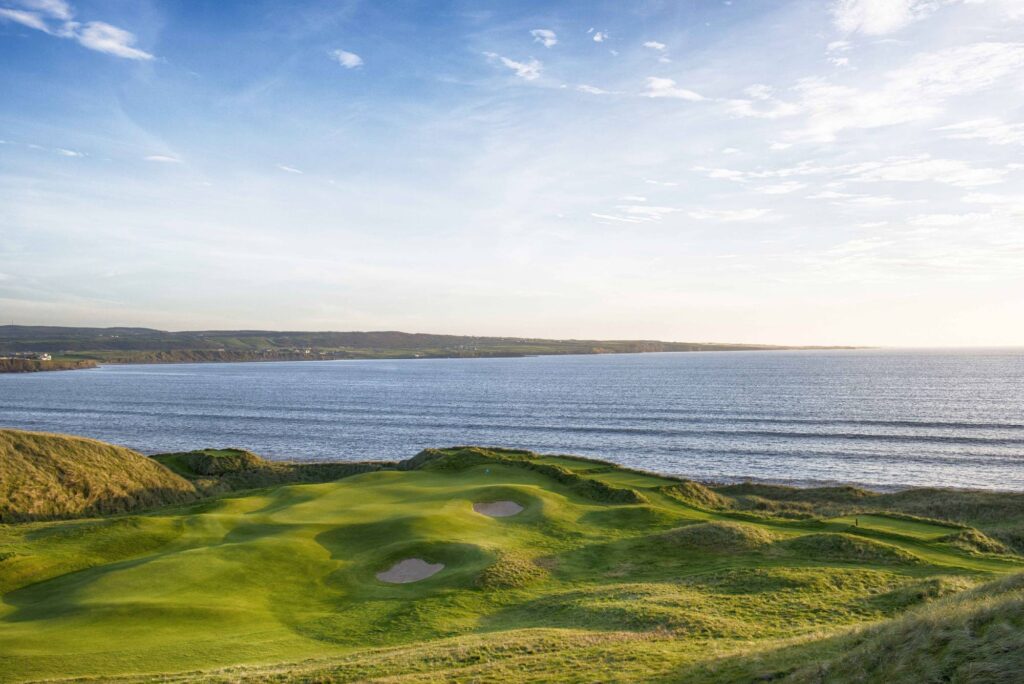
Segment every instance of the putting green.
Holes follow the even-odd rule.
[[[641,679],[715,653],[832,631],[897,615],[928,587],[962,587],[992,574],[1024,569],[1019,559],[973,555],[930,540],[921,527],[863,522],[857,536],[823,544],[820,524],[767,519],[758,521],[692,508],[658,491],[659,478],[608,470],[593,476],[616,486],[645,486],[640,502],[610,503],[600,499],[620,495],[524,465],[456,458],[439,460],[419,470],[374,472],[323,484],[286,486],[137,516],[0,526],[0,679],[6,681],[79,676],[152,675],[242,665],[258,666],[315,659],[345,658],[358,674],[438,674],[458,665],[436,649],[496,649],[514,643],[567,667],[566,676],[599,676],[602,669],[585,654],[598,646],[644,660]],[[375,575],[410,557],[444,567],[435,574],[408,584],[383,584]],[[473,502],[509,501],[525,506],[517,515],[495,518],[474,513]],[[419,655],[381,656],[385,648],[420,649]]]

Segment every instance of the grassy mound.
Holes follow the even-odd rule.
[[[847,653],[831,662],[803,668],[786,680],[793,682],[834,682],[838,684],[860,682],[889,682],[893,684],[939,682],[982,684],[1009,684],[1020,681],[1024,668],[1024,575],[1018,574],[935,602],[891,623],[865,632],[850,644]]]
[[[711,509],[722,509],[729,508],[731,503],[728,498],[722,496],[708,487],[697,482],[686,480],[678,484],[665,486],[661,491],[671,497],[689,505]]]
[[[1006,554],[1011,553],[1010,549],[1003,543],[988,536],[978,530],[968,529],[939,538],[939,541],[947,542],[965,550],[983,553]]]
[[[487,590],[517,588],[526,586],[545,577],[547,573],[537,563],[521,554],[510,552],[501,552],[496,561],[481,572],[476,580],[476,584],[479,588]]]
[[[780,550],[813,560],[837,562],[858,562],[912,564],[920,562],[917,557],[898,547],[878,541],[845,534],[809,534],[778,542],[775,546]]]
[[[712,553],[731,553],[756,550],[766,547],[778,539],[777,535],[766,529],[741,523],[721,521],[689,525],[663,534],[660,538],[667,543],[676,547]]]
[[[930,522],[962,528],[974,527],[991,540],[1017,553],[1024,553],[1024,493],[1018,493],[922,488],[911,489],[883,494],[852,487],[803,488],[750,483],[713,487],[714,492],[725,500],[723,509],[757,512],[778,517],[802,518],[815,517],[829,518],[877,513],[908,520]],[[981,541],[982,546],[996,547]],[[971,545],[971,540],[960,540]]]
[[[348,462],[293,463],[267,460],[247,450],[229,448],[225,449],[208,449],[185,452],[157,454],[150,457],[192,482],[201,493],[208,495],[287,484],[325,482],[357,474],[396,467],[394,463]]]
[[[4,523],[120,513],[191,500],[196,497],[196,490],[191,483],[148,458],[131,450],[88,439],[60,435],[0,429],[0,522]]]

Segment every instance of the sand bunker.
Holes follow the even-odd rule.
[[[513,501],[505,500],[501,501],[474,503],[473,508],[475,512],[492,517],[506,517],[513,516],[524,510],[524,507]]]
[[[378,580],[389,583],[410,583],[420,581],[430,577],[440,571],[445,567],[443,563],[431,564],[419,558],[408,558],[398,562],[389,569],[375,574]]]

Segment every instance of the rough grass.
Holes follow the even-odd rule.
[[[0,430],[0,523],[121,513],[191,500],[197,495],[193,485],[161,465],[131,450],[83,438],[10,430]]]
[[[1021,681],[1024,670],[1024,575],[1018,574],[936,602],[911,612],[902,618],[866,631],[850,641],[844,655],[832,661],[803,667],[786,680],[793,682],[834,682],[838,684],[857,682],[991,684],[1014,684]]]
[[[691,525],[664,533],[661,537],[666,544],[685,549],[698,550],[709,553],[729,553],[746,552],[764,548],[778,539],[777,535],[767,529],[748,524],[724,521],[714,521]]]
[[[847,650],[874,648],[871,635],[923,606],[943,604],[970,585],[1024,569],[1023,559],[964,548],[944,538],[967,528],[892,516],[821,520],[783,518],[724,507],[694,486],[566,457],[549,463],[529,452],[459,448],[426,452],[412,460],[334,481],[276,486],[122,517],[0,525],[0,681],[79,677],[102,681],[466,681],[495,682],[661,681],[728,682],[776,679],[828,667],[836,673]],[[421,582],[393,586],[376,580],[377,571],[409,556],[445,564],[444,570]],[[198,480],[264,469],[256,459],[221,450],[204,452],[220,474],[199,474],[181,458],[175,463]],[[526,506],[516,517],[492,518],[472,512],[473,501],[512,499]],[[943,667],[976,675],[965,647]],[[994,651],[985,656],[988,669],[1015,665]],[[963,609],[997,594],[967,593]],[[946,658],[925,651],[906,650],[907,658]],[[966,645],[979,648],[989,641],[968,635]],[[840,499],[857,498],[846,490],[835,490]],[[914,681],[894,675],[880,681]]]
[[[778,547],[788,552],[821,561],[846,562],[895,563],[911,564],[921,562],[916,556],[897,546],[874,540],[844,534],[826,533],[799,536],[779,543]]]

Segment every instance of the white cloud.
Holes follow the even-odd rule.
[[[673,79],[657,77],[647,77],[646,82],[647,83],[646,90],[643,94],[647,97],[654,98],[671,98],[680,99],[695,102],[707,99],[695,92],[687,89],[677,87],[676,83]]]
[[[870,182],[920,182],[931,181],[960,187],[969,188],[1000,183],[1004,181],[1007,171],[1003,169],[973,167],[963,161],[931,158],[926,155],[916,157],[890,158],[880,162],[870,162],[849,167],[855,180]]]
[[[973,223],[985,219],[989,215],[976,213],[964,214],[939,214],[924,214],[911,217],[907,220],[908,224],[913,226],[934,227],[950,227]]]
[[[167,155],[151,155],[144,157],[144,160],[162,163],[181,163],[182,160],[176,157]]]
[[[832,7],[833,18],[837,28],[846,33],[863,33],[867,35],[882,35],[895,32],[914,22],[924,18],[944,4],[950,4],[950,0],[837,0]]]
[[[734,116],[768,119],[775,119],[795,115],[801,111],[801,107],[795,103],[786,102],[775,97],[773,88],[763,84],[755,84],[745,88],[744,93],[750,99],[734,99],[726,101],[726,110]]]
[[[656,223],[662,221],[665,216],[679,212],[679,208],[664,206],[654,206],[643,204],[628,204],[616,206],[616,214],[601,213],[593,212],[591,216],[607,221],[612,221],[636,224],[647,223]],[[646,198],[624,197],[623,201],[637,201],[646,202]]]
[[[1015,213],[1024,213],[1024,195],[1003,195],[991,193],[969,193],[961,199],[962,202],[972,204],[983,204],[995,208],[1003,209]]]
[[[593,34],[593,42],[604,42],[608,37],[605,32],[598,31]]]
[[[18,0],[18,4],[34,11],[27,11],[4,8],[0,8],[0,19],[13,21],[56,37],[74,39],[86,48],[123,58],[144,61],[152,60],[154,55],[133,46],[137,39],[133,33],[101,21],[90,21],[83,26],[72,20],[73,14],[71,6],[62,0]],[[51,26],[46,20],[58,20],[58,24]]]
[[[994,117],[981,118],[956,124],[940,127],[933,130],[947,132],[946,138],[965,140],[979,139],[996,145],[1024,144],[1024,124],[1011,124]]]
[[[593,86],[585,84],[581,84],[575,87],[578,91],[594,95],[601,95],[612,94],[611,91],[605,90],[598,87]]]
[[[786,135],[792,140],[811,142],[830,142],[835,140],[838,133],[848,129],[872,129],[931,118],[942,112],[944,102],[951,97],[975,93],[991,87],[1004,78],[1024,68],[1024,43],[997,43],[989,42],[955,47],[935,52],[918,54],[904,66],[884,74],[881,86],[870,91],[846,85],[838,85],[821,78],[806,78],[798,81],[794,89],[799,97],[798,107],[808,116],[804,128],[790,132]]]
[[[545,47],[549,48],[558,43],[557,36],[554,31],[547,29],[535,29],[530,31],[530,34],[534,37],[534,41],[540,43]]]
[[[48,33],[50,33],[50,30],[42,16],[34,12],[5,8],[0,8],[0,20],[4,20],[14,22],[30,28]]]
[[[669,214],[681,211],[675,207],[657,206],[651,206],[644,204],[633,204],[631,205],[622,205],[615,207],[620,211],[627,214],[641,217],[647,220],[657,221]]]
[[[59,155],[67,157],[84,157],[85,155],[78,151],[62,148],[56,148],[55,150]]]
[[[607,214],[592,212],[591,216],[595,218],[601,219],[604,221],[611,221],[637,224],[645,222],[641,219],[636,217],[627,217]]]
[[[336,49],[329,54],[341,65],[347,69],[353,69],[362,66],[364,63],[363,59],[357,54],[341,49]]]
[[[132,46],[136,40],[135,36],[130,32],[103,22],[94,21],[87,23],[77,36],[78,41],[84,46],[90,49],[128,59],[141,60],[153,60],[153,55]]]
[[[662,52],[666,50],[667,46],[666,44],[656,41],[647,41],[643,43],[643,47],[651,49],[657,51]]]
[[[737,222],[757,220],[766,217],[771,213],[769,209],[751,208],[749,209],[738,209],[734,210],[726,209],[699,209],[688,212],[688,217],[699,220],[712,220],[724,222]]]
[[[661,181],[653,179],[646,179],[644,182],[648,184],[657,186],[666,187],[674,187],[678,185],[676,182]]]
[[[521,62],[513,60],[492,52],[486,52],[483,54],[491,60],[497,60],[506,67],[514,71],[516,76],[525,80],[530,81],[535,80],[540,77],[543,66],[541,62],[535,59],[531,58],[529,62]]]
[[[72,19],[73,13],[69,4],[63,0],[16,0],[16,4],[20,5],[39,12],[49,17],[66,21]]]
[[[856,195],[850,193],[846,193],[828,190],[829,191],[823,191],[813,194],[807,196],[808,199],[843,199],[856,197]]]
[[[620,198],[621,201],[633,203],[640,202],[646,202],[648,201],[646,197],[635,195],[626,195]]]
[[[787,181],[782,183],[772,185],[762,186],[756,189],[758,193],[770,195],[775,195],[788,194],[806,188],[806,184],[796,181]]]
[[[303,174],[304,172],[294,167],[282,164],[278,164],[277,168],[285,172],[295,174]]]

